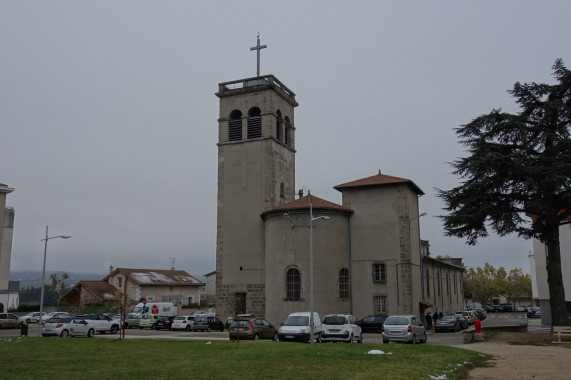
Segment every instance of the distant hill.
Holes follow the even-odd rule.
[[[24,289],[30,286],[35,287],[40,287],[41,283],[42,273],[41,271],[10,271],[10,281],[20,281],[19,286],[20,290]],[[66,272],[69,277],[66,281],[66,286],[70,287],[82,280],[92,281],[96,280],[100,280],[107,274],[80,273],[57,271],[46,271],[45,276],[45,283],[49,283],[50,274],[56,273],[59,275]]]

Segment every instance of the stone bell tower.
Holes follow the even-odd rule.
[[[298,104],[295,99],[295,94],[273,75],[259,76],[259,50],[267,46],[260,46],[258,35],[258,44],[250,50],[257,50],[258,60],[258,76],[219,84],[219,89],[216,95],[220,100],[219,112],[217,226],[216,273],[217,312],[224,317],[240,313],[251,313],[261,317],[265,315],[265,260],[262,212],[294,200],[295,184],[295,144],[294,109]]]

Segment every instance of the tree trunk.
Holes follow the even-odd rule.
[[[547,273],[547,278],[549,289],[552,326],[560,326],[569,325],[569,320],[567,314],[565,296],[561,266],[561,258],[559,236],[559,226],[556,222],[554,225],[546,227],[547,232],[545,242],[547,249],[546,265]]]

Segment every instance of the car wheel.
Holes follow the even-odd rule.
[[[420,342],[421,343],[426,343],[427,341],[427,336],[425,332],[423,338]]]
[[[279,336],[276,332],[273,337],[273,341],[279,341]]]
[[[92,337],[96,334],[95,333],[94,329],[89,329],[87,335],[87,337],[91,338]]]
[[[191,331],[191,328],[188,324],[185,329],[187,332]]]
[[[32,323],[31,322],[30,319],[27,319],[26,322],[28,324]]]
[[[211,331],[210,327],[207,327],[206,331],[209,332]]]
[[[69,331],[67,330],[63,330],[60,335],[60,337],[64,338],[68,338],[69,336]]]
[[[259,335],[258,334],[254,334],[253,340],[257,340],[255,341],[259,340]]]
[[[113,325],[111,328],[110,332],[112,333],[110,334],[115,334],[117,333],[119,329],[118,325]]]
[[[142,330],[144,328],[142,326],[138,326],[140,327],[138,328]]]

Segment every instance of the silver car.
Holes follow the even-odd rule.
[[[382,332],[383,343],[389,343],[389,341],[405,342],[415,344],[418,340],[421,344],[427,342],[427,337],[425,327],[417,317],[413,315],[395,315],[393,316],[389,316],[385,321],[383,325]]]

